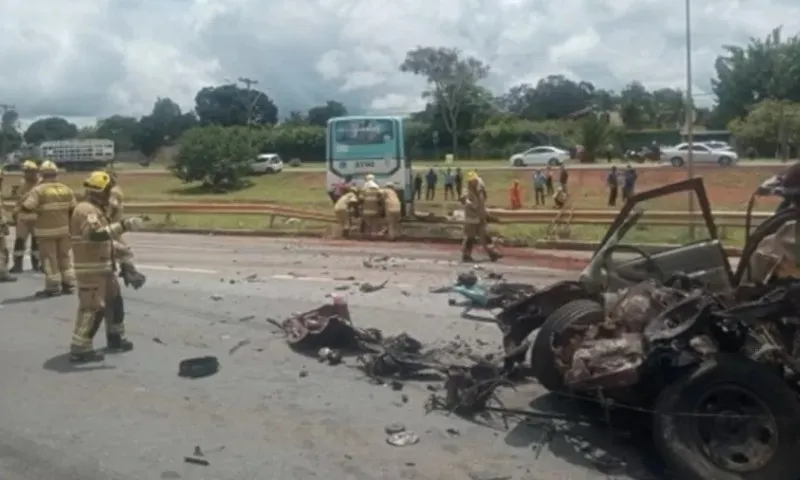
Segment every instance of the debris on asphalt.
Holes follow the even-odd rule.
[[[155,343],[162,345],[166,345],[166,343],[161,340],[161,339],[157,337],[153,337],[152,340]]]
[[[390,424],[385,427],[385,431],[387,435],[393,435],[399,433],[400,433],[406,430],[406,428],[403,424],[397,423],[392,423],[394,424]]]
[[[216,374],[221,366],[216,356],[205,356],[203,357],[198,357],[182,360],[179,365],[179,371],[178,376],[186,378],[194,378],[192,379],[207,377]]]
[[[218,295],[214,294],[216,295],[211,295],[211,300],[215,301],[219,301],[223,299],[224,297],[220,295]]]
[[[372,293],[380,290],[384,288],[387,284],[389,280],[385,280],[385,281],[379,284],[372,284],[368,282],[362,283],[359,287],[359,291],[363,293]]]
[[[403,431],[387,436],[386,442],[392,446],[401,447],[413,445],[418,443],[420,439],[417,435],[412,432],[408,431]]]
[[[251,343],[251,339],[245,339],[238,342],[228,351],[229,355],[232,355],[241,348]]]
[[[210,464],[207,459],[194,457],[187,456],[183,458],[185,463],[186,463],[203,466],[209,466]]]
[[[256,318],[256,316],[254,315],[249,315],[247,316],[246,316],[239,318],[239,322],[247,322],[252,320]]]

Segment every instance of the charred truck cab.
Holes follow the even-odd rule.
[[[558,282],[506,307],[497,317],[503,336],[507,369],[529,357],[533,374],[546,389],[592,397],[598,392],[622,405],[651,411],[654,443],[672,473],[671,478],[730,480],[797,480],[800,470],[795,458],[800,449],[800,279],[790,276],[782,278],[772,273],[761,279],[751,276],[751,261],[765,238],[771,241],[788,228],[795,231],[800,212],[796,207],[782,209],[749,233],[735,271],[719,238],[702,179],[697,178],[638,193],[625,204],[577,281]],[[646,249],[622,243],[644,215],[642,202],[681,192],[695,194],[701,211],[698,220],[706,225],[707,239],[678,247]],[[619,252],[623,258],[612,262],[612,253]],[[526,339],[537,330],[533,343]]]
[[[391,181],[396,187],[402,204],[403,218],[413,212],[413,199],[412,166],[406,150],[402,118],[394,116],[345,116],[332,118],[327,122],[326,137],[326,189],[331,193],[337,184],[349,178],[355,185],[362,185],[366,174],[372,174],[380,185]]]

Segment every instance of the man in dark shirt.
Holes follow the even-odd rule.
[[[548,166],[546,170],[545,178],[546,188],[547,195],[550,196],[554,195],[554,188],[553,181],[552,172],[549,166]]]
[[[607,177],[607,185],[609,189],[608,206],[615,207],[618,194],[619,186],[619,181],[618,174],[616,166],[612,166],[610,171]]]
[[[422,191],[422,187],[423,181],[421,173],[417,172],[415,175],[413,183],[414,187],[414,194],[417,201],[421,200]]]
[[[634,195],[635,187],[636,182],[638,178],[638,175],[635,169],[629,164],[628,164],[625,172],[623,176],[623,200],[627,201],[627,200]]]
[[[457,199],[461,197],[462,193],[463,177],[462,172],[459,166],[455,171],[454,182]]]
[[[425,200],[434,200],[435,196],[435,191],[438,178],[436,171],[431,167],[426,175],[426,179]]]

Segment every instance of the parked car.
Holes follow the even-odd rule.
[[[694,163],[703,164],[717,164],[721,166],[730,166],[738,163],[738,154],[731,149],[721,149],[713,148],[704,143],[693,143],[691,148],[693,156]],[[689,147],[689,143],[683,143],[672,147],[667,147],[662,149],[661,154],[661,162],[668,162],[675,167],[683,167],[688,161]]]
[[[708,141],[706,142],[701,142],[713,149],[718,150],[735,151],[731,145],[726,142],[720,141]]]
[[[523,152],[512,155],[509,160],[509,165],[515,167],[521,167],[533,165],[543,165],[558,166],[566,162],[570,159],[570,153],[566,150],[552,146],[539,146],[527,150]]]
[[[251,165],[251,169],[252,173],[257,174],[280,173],[283,169],[283,161],[279,155],[272,153],[265,154],[259,154],[256,159]]]

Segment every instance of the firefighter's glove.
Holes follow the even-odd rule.
[[[133,265],[129,264],[120,264],[120,272],[119,276],[123,279],[125,286],[130,286],[137,290],[145,284],[146,280],[146,276],[139,272]]]
[[[144,218],[136,216],[134,217],[130,217],[123,219],[121,223],[124,231],[135,231],[139,230],[143,227],[144,223]]]

